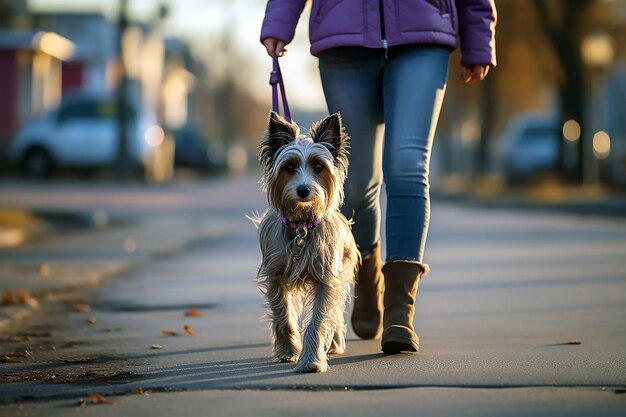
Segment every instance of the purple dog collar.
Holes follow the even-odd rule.
[[[284,215],[280,215],[280,219],[283,224],[287,226],[293,230],[297,230],[299,228],[299,224],[293,221],[288,220]],[[322,219],[318,218],[310,222],[308,222],[304,223],[304,227],[308,230],[310,230],[314,228],[320,224]]]

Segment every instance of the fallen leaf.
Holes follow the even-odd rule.
[[[31,307],[37,307],[38,303],[36,299],[32,298],[27,290],[22,288],[18,290],[16,294],[17,298],[17,303],[27,305]]]
[[[169,336],[178,336],[178,333],[170,330],[162,330],[161,333],[162,335]]]
[[[194,309],[190,309],[185,312],[185,316],[188,317],[203,317],[204,315],[204,313],[202,311]]]
[[[106,404],[115,405],[116,403],[115,401],[109,400],[108,400],[101,395],[97,394],[89,394],[90,399],[93,405],[94,404]]]
[[[92,317],[87,318],[87,323],[91,324],[95,324],[99,321],[98,320],[97,318],[92,316]]]
[[[2,301],[2,305],[13,305],[17,303],[13,294],[10,289],[5,289],[3,293]]]
[[[45,277],[49,276],[51,272],[51,268],[50,266],[46,264],[42,264],[39,268],[39,272],[41,276]]]
[[[72,305],[72,309],[77,312],[88,312],[92,311],[92,309],[90,305],[81,303],[75,303]]]
[[[21,288],[16,293],[18,301],[21,304],[25,304],[26,302],[30,297],[28,291],[25,289]]]
[[[153,345],[152,344],[151,349],[155,349],[155,350],[159,349],[163,349],[163,346],[161,345],[155,345],[157,344]]]
[[[139,388],[138,389],[134,389],[128,392],[129,395],[149,395],[149,391],[144,391],[143,389]]]
[[[4,355],[0,357],[0,362],[8,362],[16,358],[31,358],[33,357],[32,353],[28,350],[20,350],[18,351],[14,351],[5,353]]]
[[[25,304],[29,306],[34,308],[39,306],[39,302],[34,298],[30,297],[32,298],[28,298],[25,302]]]
[[[194,330],[191,326],[185,325],[184,328],[185,332],[189,334],[190,335],[195,335],[195,331]]]

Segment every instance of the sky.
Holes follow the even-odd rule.
[[[165,33],[179,36],[188,40],[199,58],[207,62],[209,68],[215,67],[215,72],[220,72],[225,64],[237,69],[253,95],[262,101],[271,102],[271,91],[268,83],[271,62],[259,40],[260,30],[266,4],[265,0],[165,0],[170,6],[170,15],[165,21],[163,26]],[[326,110],[317,67],[317,60],[309,54],[308,27],[309,6],[307,6],[297,28],[296,37],[290,46],[289,51],[281,61],[281,66],[291,107],[307,110]],[[28,0],[29,9],[37,12],[64,11],[100,11],[113,20],[116,16],[120,0]],[[156,16],[160,1],[152,0],[128,0],[129,13],[132,18],[139,20],[150,20]],[[226,54],[220,53],[220,41],[224,33],[230,33],[233,39],[233,52]],[[229,62],[224,63],[223,54]]]

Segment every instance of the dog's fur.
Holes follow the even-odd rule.
[[[342,215],[339,208],[343,202],[343,187],[347,172],[348,137],[344,131],[340,115],[334,114],[311,126],[311,137],[300,136],[298,126],[272,111],[269,118],[267,135],[258,150],[264,173],[261,184],[268,197],[269,209],[257,222],[262,261],[257,277],[259,285],[267,300],[273,338],[274,362],[297,362],[295,370],[299,372],[323,372],[327,370],[327,353],[343,353],[345,349],[346,324],[344,318],[344,309],[360,258],[351,230],[351,222]],[[303,226],[314,219],[321,219],[320,224],[309,230]],[[281,214],[298,227],[294,230],[281,222]],[[310,194],[304,198],[298,195],[298,187],[309,188]],[[300,324],[304,330],[301,335]]]

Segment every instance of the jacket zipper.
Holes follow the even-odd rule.
[[[388,58],[388,45],[386,37],[385,29],[384,8],[384,0],[379,0],[379,13],[380,19],[381,35],[381,39],[382,45],[385,50],[385,58]]]

